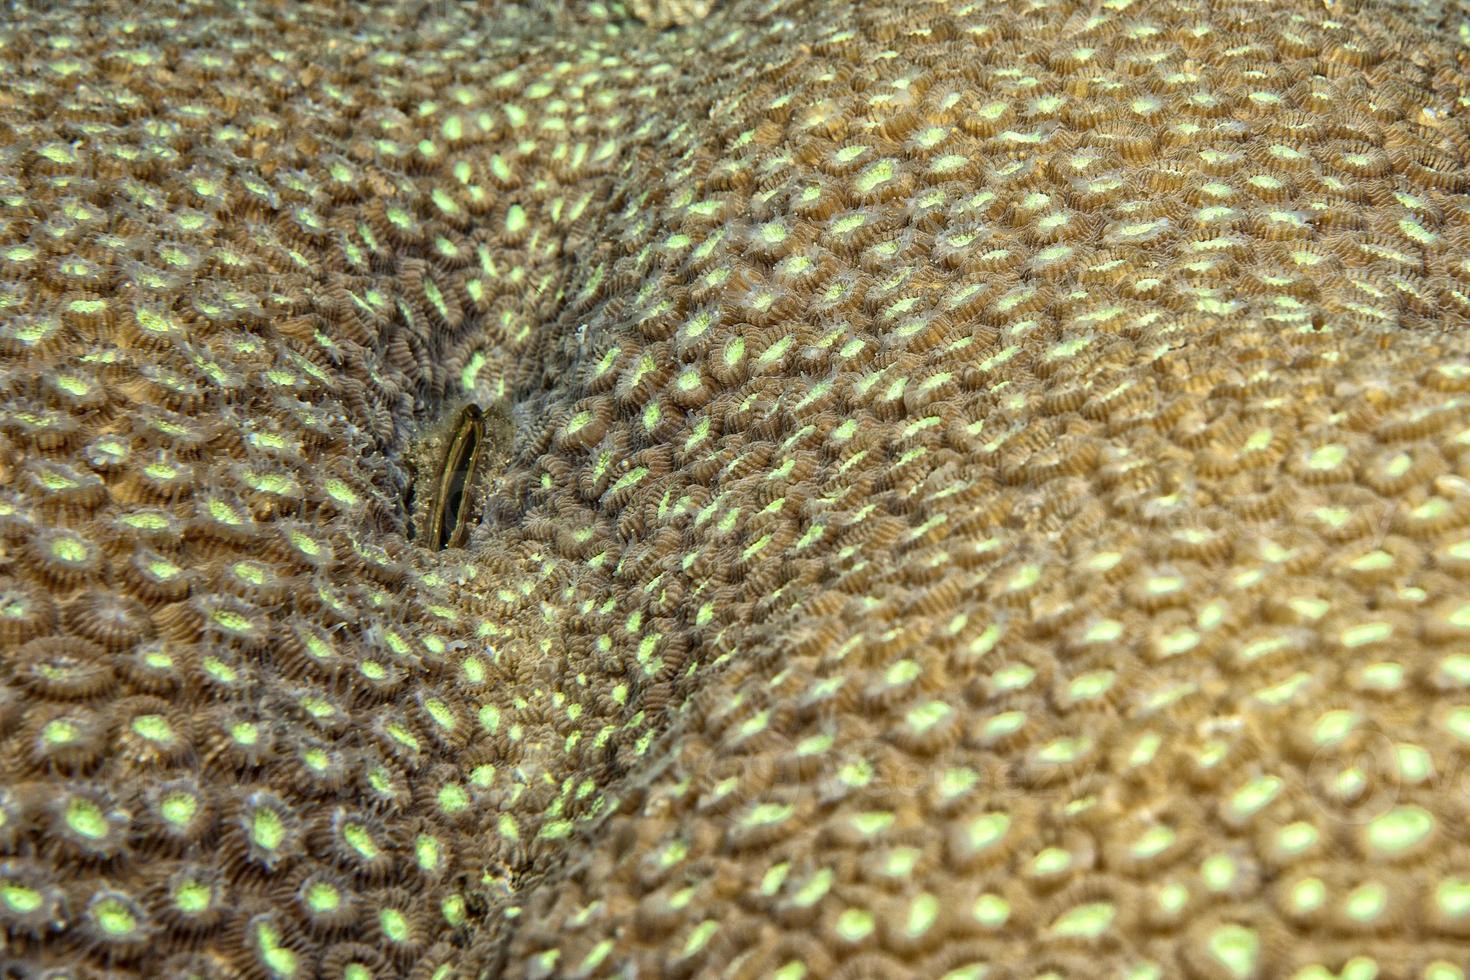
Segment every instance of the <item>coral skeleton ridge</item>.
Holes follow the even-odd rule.
[[[11,4],[0,32],[0,975],[24,977],[1155,977],[1463,977],[1470,942],[1470,239],[1470,62],[1464,8],[1252,0],[601,3],[194,2],[127,9],[81,1]]]

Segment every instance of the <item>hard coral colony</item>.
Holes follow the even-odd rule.
[[[1470,214],[1463,11],[1299,2],[960,0],[856,6],[781,0],[638,6],[653,21],[693,21],[659,33],[601,5],[259,2],[116,13],[111,3],[11,4],[0,54],[0,973],[23,976],[1325,977],[1461,977],[1470,945],[1470,844],[1462,781],[1470,754]]]

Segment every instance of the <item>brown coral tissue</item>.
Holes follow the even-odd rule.
[[[1470,747],[1470,101],[1462,9],[1397,0],[1030,0],[819,3],[814,0],[196,3],[171,7],[18,0],[0,26],[0,974],[21,976],[460,977],[1462,976],[1470,921],[1470,847],[1462,782]]]

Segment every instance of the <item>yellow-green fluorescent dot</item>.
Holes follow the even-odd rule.
[[[1139,738],[1130,752],[1128,758],[1128,766],[1135,768],[1145,766],[1151,763],[1156,756],[1163,743],[1163,737],[1156,732],[1149,732]]]
[[[167,822],[176,826],[187,825],[195,816],[199,807],[199,801],[194,795],[186,793],[175,793],[168,796],[164,799],[160,807],[160,812]]]
[[[1470,706],[1459,706],[1452,709],[1446,716],[1445,726],[1452,735],[1463,741],[1470,741]]]
[[[569,820],[553,820],[546,823],[537,834],[537,839],[557,840],[569,837],[575,825]]]
[[[139,925],[132,909],[122,900],[108,897],[94,904],[88,911],[99,927],[109,936],[125,936],[133,933]]]
[[[376,859],[381,852],[367,829],[359,824],[348,823],[343,830],[343,838],[350,847],[364,858],[370,861]]]
[[[88,800],[74,800],[65,809],[65,820],[68,827],[78,834],[89,839],[96,840],[103,838],[108,831],[108,822],[101,809]]]
[[[693,929],[682,951],[682,955],[686,957],[691,956],[703,949],[717,932],[719,927],[717,922],[712,919],[706,919]]]
[[[1296,821],[1282,828],[1277,835],[1277,846],[1288,854],[1299,854],[1314,845],[1319,839],[1319,832],[1313,825],[1304,821]]]
[[[1434,897],[1436,905],[1443,915],[1453,918],[1459,918],[1470,916],[1470,879],[1452,877],[1442,880],[1436,887]]]
[[[676,385],[682,392],[689,392],[697,390],[702,384],[702,375],[697,367],[688,367],[676,379]]]
[[[1159,653],[1164,657],[1172,657],[1186,652],[1198,645],[1200,638],[1198,633],[1187,627],[1183,627],[1166,635],[1159,640],[1157,646]]]
[[[1391,568],[1395,561],[1391,554],[1381,549],[1374,549],[1356,557],[1348,563],[1348,567],[1355,571],[1366,572],[1379,571]]]
[[[1355,712],[1344,710],[1333,710],[1325,713],[1319,717],[1313,727],[1313,740],[1318,746],[1329,747],[1340,743],[1356,727],[1361,717]]]
[[[1010,826],[1012,818],[1006,812],[990,812],[980,816],[970,823],[967,833],[968,842],[972,850],[979,851],[992,847],[1002,840]]]
[[[937,920],[940,908],[938,899],[933,894],[923,893],[916,897],[910,904],[904,927],[905,933],[912,938],[920,937],[931,928]]]
[[[866,194],[894,178],[895,170],[894,161],[890,159],[884,159],[875,162],[863,170],[854,181],[854,185],[860,193]]]
[[[1005,925],[1011,915],[1011,908],[1008,902],[1002,896],[992,893],[986,893],[979,896],[972,907],[972,914],[976,921],[987,928],[999,928]]]
[[[1445,686],[1465,687],[1470,685],[1470,655],[1462,654],[1451,654],[1440,659],[1437,666],[1436,681]]]
[[[470,798],[464,787],[457,783],[450,783],[443,787],[438,794],[438,804],[441,810],[450,814],[462,812],[470,805]]]
[[[1149,116],[1161,110],[1164,105],[1163,100],[1156,96],[1150,95],[1143,95],[1135,98],[1129,103],[1129,109],[1136,114],[1143,116]]]
[[[1173,575],[1150,576],[1145,583],[1145,590],[1152,595],[1163,596],[1176,593],[1182,589],[1186,583],[1181,577]]]
[[[474,388],[478,375],[487,363],[487,359],[484,353],[476,351],[466,364],[461,373],[461,385],[466,391]],[[478,292],[478,281],[471,282],[472,292]],[[471,297],[477,299],[477,295]]]
[[[1048,875],[1057,874],[1065,871],[1073,864],[1073,856],[1069,851],[1058,847],[1047,847],[1038,853],[1031,862],[1032,872],[1038,875]]]
[[[1385,887],[1375,882],[1366,882],[1351,892],[1345,901],[1344,910],[1348,916],[1359,922],[1370,922],[1379,918],[1387,908],[1388,894]]]
[[[969,791],[980,782],[980,775],[972,769],[964,768],[947,769],[942,775],[939,786],[940,795],[947,801],[952,800]]]
[[[1121,622],[1111,619],[1103,619],[1089,627],[1084,634],[1084,641],[1088,643],[1108,643],[1117,641],[1123,635],[1124,627]]]
[[[424,703],[424,708],[435,724],[442,728],[452,731],[457,725],[457,720],[448,705],[436,698],[429,698]]]
[[[1307,915],[1321,908],[1326,899],[1326,885],[1319,877],[1309,877],[1292,884],[1288,896],[1291,909],[1298,915]]]
[[[250,631],[253,625],[250,620],[243,615],[230,610],[219,609],[212,612],[210,617],[212,621],[227,631],[234,633],[245,633]]]
[[[984,723],[981,731],[982,739],[988,742],[998,740],[1019,730],[1026,724],[1027,716],[1025,712],[1018,710],[1013,710],[998,715]]]
[[[779,221],[771,221],[761,225],[759,229],[760,238],[766,245],[778,245],[786,240],[789,234],[786,228]]]
[[[1110,670],[1101,670],[1081,674],[1069,684],[1069,694],[1075,700],[1086,700],[1099,697],[1107,692],[1113,686],[1116,674]]]
[[[884,811],[870,811],[855,815],[851,818],[850,822],[854,829],[864,836],[873,836],[882,833],[892,826],[895,820],[895,814]]]
[[[1028,563],[1017,569],[1005,583],[1005,587],[1008,591],[1015,592],[1023,591],[1038,582],[1042,575],[1042,569],[1037,565]]]
[[[1244,980],[1255,975],[1260,949],[1260,939],[1255,931],[1237,924],[1227,924],[1218,928],[1208,937],[1207,946],[1210,955],[1234,977]]]
[[[1458,630],[1463,631],[1470,630],[1470,604],[1464,604],[1457,607],[1448,614],[1443,621]]]
[[[581,963],[580,970],[583,974],[589,975],[599,967],[613,951],[616,947],[616,943],[610,939],[605,939],[595,945]]]
[[[1434,772],[1432,759],[1428,751],[1421,746],[1410,743],[1399,743],[1394,746],[1395,759],[1401,781],[1410,785],[1422,783],[1431,777]]]
[[[1375,851],[1388,856],[1400,854],[1422,842],[1435,827],[1434,817],[1424,808],[1412,804],[1394,808],[1372,820],[1367,826],[1367,839],[1370,847]]]
[[[1033,257],[1033,262],[1040,265],[1051,264],[1064,259],[1071,255],[1074,250],[1070,245],[1057,244],[1040,251]]]
[[[1229,889],[1236,880],[1238,867],[1234,859],[1227,854],[1216,854],[1208,857],[1201,864],[1200,873],[1206,887],[1213,891],[1223,891]]]
[[[20,915],[24,915],[34,911],[40,907],[43,901],[43,896],[35,890],[11,881],[0,883],[0,903]]]
[[[413,733],[398,724],[388,724],[385,730],[392,738],[412,751],[417,752],[420,747],[419,741]]]
[[[1179,883],[1170,883],[1161,886],[1155,890],[1154,895],[1155,902],[1159,909],[1166,914],[1171,915],[1176,914],[1186,906],[1190,897],[1190,893],[1187,887]]]
[[[224,685],[231,685],[241,679],[236,670],[217,657],[205,657],[203,663],[204,670],[211,677]],[[229,728],[229,737],[238,742],[244,742],[248,737],[253,744],[256,727],[248,722]]]
[[[949,131],[946,127],[938,126],[930,126],[921,130],[915,135],[914,140],[917,145],[925,149],[929,149],[939,144],[948,136]]]
[[[349,506],[355,506],[360,503],[360,497],[344,482],[334,477],[325,481],[322,485],[328,494],[340,503]]]
[[[1462,969],[1444,960],[1437,960],[1425,965],[1421,975],[1422,980],[1465,980],[1466,975]],[[1462,43],[1470,43],[1470,21],[1461,27]]]
[[[402,911],[395,909],[382,909],[379,916],[379,922],[382,935],[391,942],[402,943],[409,939],[411,932],[407,918]]]
[[[1086,754],[1093,747],[1090,738],[1060,738],[1047,743],[1037,752],[1036,758],[1043,763],[1056,765],[1071,763]]]
[[[1156,856],[1168,848],[1177,838],[1177,834],[1172,828],[1162,825],[1158,825],[1148,829],[1136,839],[1130,848],[1130,852],[1139,859],[1148,859]]]
[[[1096,939],[1105,934],[1112,924],[1116,914],[1116,907],[1110,902],[1100,901],[1080,905],[1065,912],[1054,921],[1049,928],[1051,934],[1058,937],[1073,938]]]
[[[69,744],[76,741],[82,734],[81,730],[71,719],[63,718],[56,718],[44,725],[40,736],[48,745],[57,746]]]
[[[304,897],[307,905],[313,912],[318,914],[335,912],[341,905],[342,895],[336,887],[326,882],[314,882],[308,888]]]
[[[918,732],[926,731],[953,715],[954,711],[949,705],[941,701],[934,700],[927,702],[908,711],[905,716],[905,721],[908,726]]]
[[[1362,669],[1360,676],[1363,686],[1377,691],[1392,691],[1400,688],[1404,685],[1405,672],[1402,664],[1387,661],[1367,665]]]
[[[776,894],[784,883],[790,870],[789,862],[782,862],[770,867],[763,875],[760,886],[761,893],[769,897]]]
[[[1391,623],[1381,622],[1370,622],[1347,628],[1340,633],[1339,637],[1342,644],[1349,649],[1387,641],[1393,634],[1394,630]]]
[[[656,857],[660,867],[670,867],[682,861],[688,855],[688,847],[686,842],[679,840],[670,842],[657,853]]]
[[[1342,444],[1334,443],[1316,448],[1308,456],[1306,464],[1309,469],[1320,472],[1330,471],[1340,466],[1347,460],[1349,453],[1348,448]]]
[[[286,828],[279,814],[269,807],[263,807],[256,810],[251,819],[251,840],[262,849],[273,851],[279,849],[285,840]]]
[[[1438,239],[1437,235],[1423,227],[1419,222],[1413,219],[1404,219],[1398,222],[1398,227],[1403,234],[1417,244],[1425,246],[1433,245]]]
[[[508,233],[517,234],[525,230],[528,223],[527,216],[522,206],[518,204],[512,204],[507,210],[505,224]]]
[[[1345,800],[1354,798],[1363,792],[1367,785],[1367,776],[1360,767],[1347,767],[1335,776],[1331,784],[1333,790],[1340,798]]]
[[[772,803],[763,803],[752,806],[740,820],[746,826],[762,826],[776,824],[782,822],[790,817],[794,811],[794,806],[790,804]]]
[[[849,908],[839,915],[836,925],[837,934],[847,942],[860,942],[872,933],[875,924],[873,915],[865,909]]]
[[[883,863],[883,873],[889,877],[902,878],[911,875],[923,853],[916,847],[900,847],[892,850],[885,857]]]
[[[267,923],[261,923],[257,926],[255,936],[256,944],[264,964],[270,972],[280,977],[291,977],[296,975],[300,965],[297,955],[289,949],[281,945],[281,938],[275,927]]]
[[[799,907],[809,908],[824,898],[831,888],[834,878],[834,872],[827,868],[822,868],[812,875],[792,897],[791,902]]]
[[[83,540],[69,535],[63,535],[53,541],[50,549],[53,556],[65,562],[78,563],[86,561],[91,551]]]
[[[518,824],[512,815],[505,813],[501,813],[497,820],[497,828],[501,836],[511,840],[518,840],[520,836]]]

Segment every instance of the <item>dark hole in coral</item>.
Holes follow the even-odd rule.
[[[418,528],[415,519],[415,513],[417,482],[415,478],[410,478],[404,491],[401,504],[402,508],[402,514],[405,518],[405,533],[407,540],[412,541],[418,537]]]
[[[461,546],[468,532],[468,500],[467,489],[475,476],[485,435],[483,414],[477,406],[467,405],[461,412],[454,429],[435,484],[428,525],[428,539],[437,550]]]

